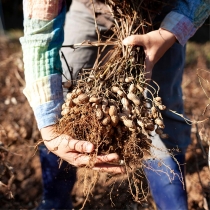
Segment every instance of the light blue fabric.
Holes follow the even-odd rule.
[[[210,0],[177,0],[176,7],[172,10],[187,17],[192,22],[195,27],[196,28],[200,27],[210,14]]]
[[[61,75],[62,70],[59,55],[59,51],[64,39],[64,34],[63,27],[65,18],[66,8],[63,8],[60,14],[54,19],[50,21],[46,21],[29,19],[24,19],[24,37],[20,38],[20,41],[22,45],[23,52],[23,56],[25,72],[26,83],[31,83],[31,82],[48,75],[56,73],[60,73]]]
[[[185,174],[184,173],[184,167],[185,159],[183,154],[175,156],[175,159],[169,157],[161,159],[154,159],[148,160],[143,162],[143,166],[144,170],[146,176],[150,187],[151,193],[156,204],[158,210],[188,210],[187,197],[186,188],[184,178]]]
[[[49,86],[50,84],[49,91],[50,91],[48,95],[50,96],[49,102],[38,105],[33,107],[35,117],[37,121],[38,127],[40,129],[47,126],[52,125],[58,122],[58,120],[61,116],[61,109],[62,105],[64,102],[63,95],[62,82],[62,78],[60,74],[54,74],[49,76]],[[40,89],[39,91],[44,91]]]
[[[36,107],[33,109],[35,117],[37,121],[38,127],[40,129],[47,126],[52,125],[57,123],[59,118],[61,117],[61,107],[64,102],[64,101],[60,99],[61,100],[54,100]]]
[[[162,22],[161,24],[161,28],[165,29],[173,33],[180,44],[185,45],[189,38],[193,36],[198,28],[201,26],[210,14],[210,0],[177,0],[175,5],[171,12],[167,14],[165,18]]]

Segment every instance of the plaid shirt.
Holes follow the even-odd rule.
[[[55,124],[61,115],[61,107],[64,101],[63,97],[62,80],[62,70],[59,52],[61,46],[63,42],[64,36],[63,28],[66,10],[64,0],[23,0],[24,16],[24,36],[19,39],[22,45],[26,85],[24,92],[34,112],[38,125],[38,129]],[[203,23],[210,13],[210,0],[177,0],[175,8],[166,16],[161,25],[161,27],[173,33],[176,37],[180,44],[184,45],[187,41]]]

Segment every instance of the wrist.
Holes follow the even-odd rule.
[[[52,139],[58,136],[58,134],[57,134],[55,129],[55,125],[51,125],[46,127],[45,127],[41,129],[40,130],[41,135],[43,139],[48,140]]]
[[[162,38],[172,46],[175,42],[177,42],[176,36],[171,32],[163,28],[159,28],[159,32]]]

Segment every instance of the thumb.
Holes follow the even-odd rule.
[[[122,44],[127,46],[129,45],[144,46],[144,35],[133,35],[126,37],[122,42]]]

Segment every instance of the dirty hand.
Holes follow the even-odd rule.
[[[55,132],[55,127],[53,126],[49,126],[41,129],[41,134],[45,144],[49,151],[53,152],[55,154],[72,165],[79,167],[80,166],[84,166],[89,164],[90,157],[89,157],[87,153],[89,153],[93,152],[95,148],[93,144],[89,142],[80,140],[76,140],[67,135],[64,134],[60,135]],[[124,173],[124,167],[119,165],[109,164],[109,162],[111,163],[115,162],[119,162],[119,157],[117,154],[113,153],[111,154],[105,155],[101,155],[96,157],[95,164],[93,168],[93,170],[99,170],[104,172],[113,173]]]
[[[125,45],[129,46],[143,46],[145,54],[145,62],[146,72],[148,72],[149,76],[148,75],[149,79],[151,76],[152,70],[155,64],[164,54],[176,41],[176,38],[173,33],[163,29],[158,29],[160,30],[155,30],[146,34],[142,35],[132,35],[125,38],[122,43]]]

